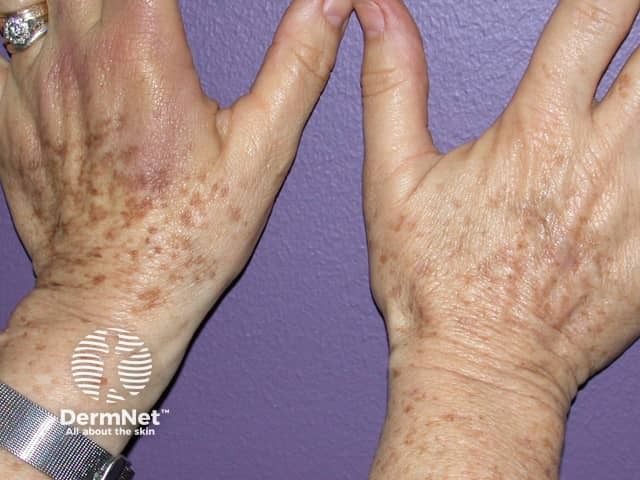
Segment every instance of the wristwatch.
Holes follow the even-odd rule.
[[[54,480],[131,480],[135,476],[130,463],[124,456],[113,456],[89,438],[81,434],[73,434],[68,431],[70,427],[59,422],[57,417],[42,407],[36,404],[6,384],[0,382],[0,446]]]

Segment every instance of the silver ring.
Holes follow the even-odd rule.
[[[12,13],[0,15],[0,33],[3,38],[5,47],[11,55],[27,49],[46,34],[48,30],[48,7],[46,2],[42,2],[37,4]]]

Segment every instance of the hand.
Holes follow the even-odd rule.
[[[435,149],[427,127],[427,72],[419,33],[401,0],[355,1],[366,42],[362,83],[365,109],[366,155],[364,190],[373,292],[387,322],[391,348],[389,416],[372,478],[545,478],[556,478],[566,414],[580,384],[613,360],[640,335],[640,216],[639,136],[635,133],[640,115],[640,52],[635,53],[602,103],[593,102],[598,82],[637,14],[640,2],[561,1],[541,40],[518,91],[503,115],[482,137],[443,156]]]
[[[140,333],[150,346],[158,374],[136,407],[149,408],[165,388],[202,318],[243,268],[256,243],[295,155],[302,129],[328,79],[352,4],[348,1],[295,0],[287,12],[251,92],[225,110],[203,94],[183,30],[178,1],[106,0],[50,0],[50,29],[46,37],[0,66],[0,176],[17,229],[32,260],[37,280],[36,289],[15,312],[0,349],[0,378],[48,408],[77,406],[81,401],[66,367],[75,343],[98,326],[118,326]],[[26,2],[0,0],[0,12],[10,12],[26,6]],[[113,451],[119,451],[127,439],[99,439]]]

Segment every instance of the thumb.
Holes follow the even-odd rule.
[[[263,176],[265,167],[275,167],[278,171],[287,170],[298,145],[302,131],[330,76],[352,7],[352,0],[294,0],[285,14],[259,73],[249,95],[242,98],[232,107],[227,146],[234,148],[250,145],[255,153],[254,167],[259,168]],[[244,147],[244,152],[238,151],[237,156],[245,166],[247,153]]]
[[[385,195],[392,201],[403,199],[411,192],[438,158],[438,153],[433,144],[428,128],[427,108],[428,86],[427,69],[424,50],[419,30],[402,0],[355,0],[354,4],[364,33],[365,44],[362,80],[366,149],[365,176],[365,197]]]

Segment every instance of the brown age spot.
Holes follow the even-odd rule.
[[[188,227],[192,227],[194,224],[192,215],[189,210],[185,210],[181,212],[180,217],[180,222],[183,226]]]
[[[39,344],[36,346],[36,350],[41,352],[46,350],[47,346],[43,344]]]
[[[94,285],[98,285],[102,284],[106,280],[106,276],[104,275],[97,275],[93,277],[92,282]]]
[[[409,392],[409,396],[415,401],[419,401],[418,402],[422,401],[426,398],[426,394],[423,390],[416,388],[415,388]]]
[[[143,303],[137,311],[148,311],[158,307],[162,305],[162,291],[158,287],[154,288],[148,289],[138,295],[138,299]]]
[[[44,219],[45,215],[41,207],[38,206],[34,208],[34,215],[37,219],[41,220]]]
[[[192,244],[190,238],[185,235],[175,235],[172,240],[172,247],[180,249],[186,252],[190,252],[192,248]]]
[[[155,227],[149,227],[147,231],[148,231],[149,234],[154,235],[157,233],[158,233],[158,229]]]
[[[488,200],[488,205],[491,209],[496,210],[500,208],[501,204],[501,198],[497,195],[491,195]]]
[[[89,180],[88,183],[87,188],[87,192],[88,192],[90,196],[98,196],[100,193],[99,189],[97,188],[92,180]]]
[[[392,227],[393,231],[398,232],[400,231],[406,219],[407,218],[403,215],[401,215],[397,221]]]
[[[86,139],[86,144],[87,148],[94,151],[101,149],[109,138],[118,138],[123,129],[125,124],[125,117],[121,114],[118,115],[96,116],[93,120],[89,127],[89,134]]]
[[[400,298],[402,291],[402,287],[398,284],[397,284],[392,288],[391,292],[391,296],[393,299],[397,299]]]
[[[148,198],[142,200],[138,200],[133,198],[128,198],[125,203],[125,210],[121,212],[121,216],[125,219],[125,226],[129,227],[136,221],[144,219],[152,208],[153,204],[152,200]]]
[[[615,84],[616,90],[620,96],[621,100],[625,100],[631,95],[632,80],[630,74],[626,72],[620,74]]]
[[[101,221],[107,218],[109,213],[106,209],[100,206],[96,205],[92,203],[90,207],[89,214],[89,219],[92,223],[96,223]]]
[[[403,410],[405,414],[406,413],[410,413],[414,408],[412,404],[409,403],[405,405]]]
[[[199,255],[195,257],[191,255],[186,263],[187,268],[190,268],[194,266],[199,266],[203,265],[206,260],[204,256],[203,255]]]
[[[56,158],[63,158],[66,156],[68,148],[67,143],[60,137],[53,139],[45,139],[43,143],[44,148],[47,152],[51,154]]]
[[[191,198],[189,202],[190,206],[194,208],[196,211],[200,212],[204,211],[204,202],[200,193],[196,192]]]
[[[379,258],[379,262],[383,265],[387,263],[388,259],[388,256],[385,254],[381,254]]]
[[[242,213],[241,209],[235,206],[230,206],[228,209],[229,216],[232,221],[232,222],[236,223],[240,222],[242,214]]]
[[[155,246],[153,249],[154,254],[155,254],[159,255],[163,253],[163,248],[159,246]]]

